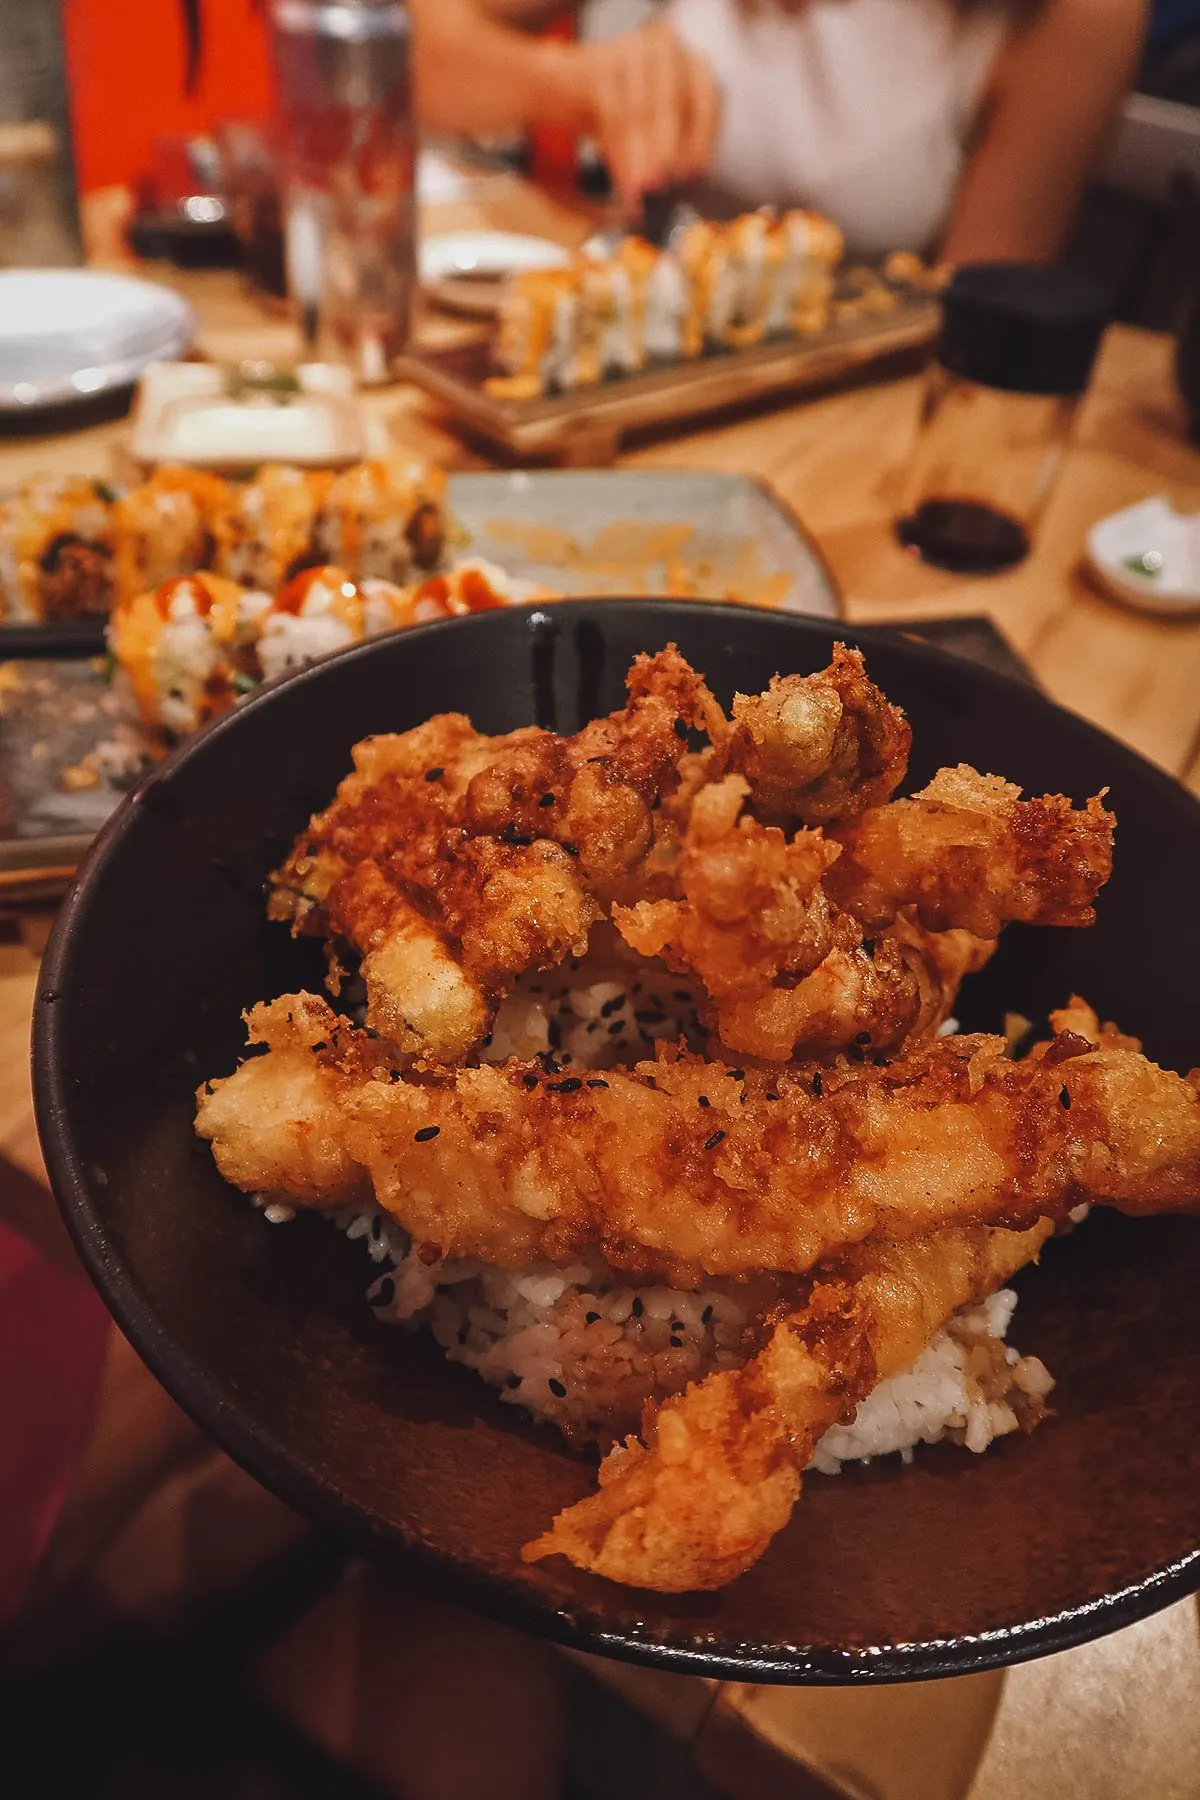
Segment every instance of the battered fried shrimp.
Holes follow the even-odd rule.
[[[732,707],[734,726],[723,751],[722,766],[748,778],[755,814],[764,821],[818,825],[855,817],[889,799],[904,777],[912,734],[903,715],[866,676],[862,653],[838,644],[829,668],[810,676],[776,676],[764,695],[736,695]]]
[[[407,734],[370,738],[354,748],[355,771],[343,781],[332,805],[312,820],[273,879],[268,912],[297,930],[343,940],[362,956],[370,1024],[408,1054],[459,1062],[486,1034],[493,1010],[518,974],[585,953],[590,929],[623,882],[632,881],[653,844],[653,808],[676,783],[690,725],[712,718],[714,705],[702,681],[672,649],[633,664],[626,707],[568,739],[533,728],[491,739],[477,733],[463,715],[443,715]]]
[[[980,939],[965,931],[929,932],[903,913],[879,936],[834,948],[812,973],[794,985],[778,983],[759,995],[734,996],[713,1006],[710,1022],[726,1051],[770,1062],[785,1062],[824,1055],[853,1045],[873,1053],[902,1050],[908,1044],[934,1036],[953,1011],[962,979],[981,968],[995,949],[994,940]]]
[[[1021,789],[1003,779],[962,765],[941,770],[922,792],[868,812],[854,822],[833,827],[830,833],[844,850],[825,882],[833,900],[871,931],[884,927],[904,906],[912,906],[922,924],[934,931],[960,927],[982,937],[994,937],[1005,923],[1016,921],[1039,925],[1084,926],[1094,923],[1094,899],[1111,872],[1114,819],[1097,795],[1076,811],[1063,795],[1021,800]]]
[[[1045,1220],[1024,1232],[947,1228],[904,1244],[871,1245],[816,1278],[804,1305],[780,1319],[763,1351],[737,1371],[717,1373],[646,1413],[642,1443],[632,1437],[608,1454],[601,1466],[598,1492],[567,1509],[522,1553],[528,1562],[560,1553],[576,1566],[623,1583],[670,1593],[719,1588],[751,1567],[790,1518],[806,1467],[824,1430],[846,1418],[879,1381],[908,1368],[956,1309],[991,1292],[1038,1254],[1051,1226]]]
[[[780,976],[797,977],[807,974],[826,958],[835,942],[834,921],[820,882],[839,852],[817,832],[800,832],[790,843],[780,829],[763,826],[749,816],[739,817],[749,787],[743,776],[729,776],[702,789],[695,798],[675,873],[680,899],[642,901],[630,908],[613,907],[613,920],[625,941],[643,956],[661,957],[674,972],[697,976],[714,1001],[765,992]]]
[[[1185,1080],[1124,1049],[1097,1049],[1065,1033],[1041,1056],[1012,1062],[1001,1037],[946,1038],[886,1067],[853,1063],[791,1071],[736,1070],[687,1056],[581,1076],[548,1062],[391,1076],[376,1042],[349,1027],[307,1054],[338,1075],[338,1106],[316,1113],[307,1087],[297,1135],[340,1144],[339,1176],[351,1165],[367,1172],[379,1203],[423,1245],[513,1268],[545,1256],[558,1262],[595,1247],[613,1267],[689,1286],[703,1274],[800,1273],[868,1238],[907,1239],[951,1223],[1024,1226],[1087,1202],[1107,1203],[1134,1214],[1200,1206],[1200,1076]],[[229,1180],[252,1189],[290,1185],[282,1166],[272,1175],[255,1164],[251,1107],[238,1106],[239,1086],[271,1106],[280,1143],[295,1080],[296,1025],[286,1022],[287,1002],[250,1015],[258,1039],[287,1050],[279,1097],[271,1088],[274,1048],[201,1095],[197,1124]]]

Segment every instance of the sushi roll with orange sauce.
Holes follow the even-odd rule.
[[[229,484],[227,501],[213,519],[214,567],[222,577],[274,593],[296,573],[323,560],[316,546],[317,525],[335,477],[329,471],[312,471],[286,465],[265,465],[251,482]]]
[[[103,481],[43,475],[27,480],[13,497],[0,506],[0,616],[15,622],[55,622],[109,613],[115,598],[113,492]]]
[[[362,462],[332,478],[315,527],[315,547],[324,562],[343,568],[355,579],[376,578],[399,583],[411,578],[413,570],[434,568],[441,556],[446,534],[444,510],[445,474],[423,462],[394,458]]]
[[[117,604],[110,626],[108,644],[147,729],[170,739],[181,737],[233,706],[240,695],[258,682],[255,646],[261,624],[272,604],[269,594],[244,588],[216,574],[198,572],[169,579],[154,589]]]
[[[116,502],[113,511],[117,581],[121,596],[136,596],[175,576],[211,567],[213,557],[213,522],[218,513],[230,506],[230,485],[220,477],[184,466],[163,465],[146,481],[127,490]]]

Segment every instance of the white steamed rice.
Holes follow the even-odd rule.
[[[415,1329],[426,1325],[449,1359],[475,1370],[509,1402],[558,1427],[569,1440],[608,1442],[638,1428],[644,1402],[662,1400],[715,1370],[738,1367],[755,1348],[755,1321],[782,1293],[779,1279],[770,1275],[751,1282],[712,1280],[692,1293],[661,1286],[633,1286],[594,1255],[565,1267],[543,1262],[510,1271],[465,1258],[422,1262],[396,1219],[376,1209],[356,1207],[328,1215],[350,1239],[360,1241],[381,1270],[366,1293],[377,1319]],[[1022,1356],[1005,1342],[1017,1296],[1007,1288],[960,1312],[939,1332],[909,1370],[879,1384],[848,1423],[831,1428],[816,1447],[812,1468],[835,1474],[845,1462],[898,1453],[908,1462],[916,1445],[948,1438],[978,1453],[997,1437],[1037,1423],[1054,1382],[1039,1358]],[[656,1039],[704,1041],[691,990],[663,970],[630,977],[628,968],[595,969],[590,958],[587,972],[577,963],[527,981],[501,1006],[485,1056],[495,1062],[550,1052],[563,1067],[610,1067],[646,1053]],[[294,1211],[272,1195],[257,1200],[269,1222],[286,1223]]]

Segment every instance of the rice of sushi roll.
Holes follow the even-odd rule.
[[[576,348],[579,332],[583,272],[581,263],[567,268],[521,272],[510,280],[502,310],[495,354],[503,375],[488,381],[488,390],[501,398],[526,399],[556,389],[567,391],[576,386]]]
[[[118,587],[122,596],[137,596],[174,577],[210,567],[213,559],[213,520],[230,502],[230,485],[218,476],[182,466],[163,465],[148,480],[127,490],[114,505],[115,552]]]
[[[244,588],[218,575],[202,572],[172,578],[152,590],[118,604],[108,634],[111,649],[144,724],[153,733],[176,739],[229,709],[258,679],[255,646],[261,624],[273,604],[268,593]]]
[[[402,582],[410,578],[413,570],[434,568],[441,557],[446,531],[443,506],[445,474],[424,463],[397,459],[365,461],[333,477],[315,527],[315,545],[323,561],[343,568],[353,577]]]
[[[355,582],[344,569],[328,565],[303,571],[283,588],[264,618],[257,642],[257,659],[263,678],[270,679],[293,672],[318,658],[373,636],[413,622],[412,592],[378,578]]]
[[[836,270],[844,254],[843,235],[832,222],[818,214],[797,209],[787,212],[781,221],[786,238],[787,249],[782,280],[785,299],[779,310],[787,313],[786,326],[780,326],[802,336],[823,330],[831,318]]]
[[[455,565],[449,572],[432,576],[413,590],[411,596],[411,622],[420,623],[515,605],[531,604],[561,598],[557,592],[531,580],[514,576],[492,563],[479,558],[465,560]]]
[[[275,592],[300,570],[326,560],[316,546],[317,525],[334,479],[328,471],[311,471],[285,465],[265,465],[254,480],[243,484],[229,483],[227,503],[218,510],[213,522],[215,572],[245,586]]]
[[[58,621],[109,613],[116,597],[112,493],[105,483],[89,479],[40,476],[25,482],[16,495],[0,507],[0,615],[19,622]]]

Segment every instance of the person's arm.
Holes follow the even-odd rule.
[[[658,21],[604,42],[576,44],[530,36],[527,29],[564,10],[559,4],[543,8],[539,0],[412,0],[417,107],[422,123],[432,129],[461,133],[526,129],[537,123],[560,126],[598,141],[619,192],[629,201],[697,176],[707,169],[720,113],[716,81],[707,63],[686,49],[666,21]]]
[[[948,264],[994,259],[1050,262],[1061,251],[1085,184],[1096,168],[1118,108],[1136,70],[1149,9],[1148,0],[1044,0],[1015,29],[1000,53],[985,105],[978,142],[960,184],[941,254]]]

